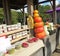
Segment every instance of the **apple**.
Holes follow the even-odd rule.
[[[37,40],[39,39],[35,37],[33,38],[28,40],[27,42],[31,43],[39,41]]]
[[[33,43],[35,41],[32,39],[30,39],[26,42]]]
[[[27,48],[29,46],[28,43],[22,43],[22,47]]]
[[[39,41],[38,40],[38,38],[37,39],[36,37],[31,39],[35,42]]]

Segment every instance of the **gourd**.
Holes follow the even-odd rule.
[[[40,33],[38,33],[35,35],[37,38],[44,39],[46,35],[44,31]]]
[[[35,23],[40,22],[42,22],[42,18],[40,17],[35,17],[34,20]]]
[[[34,31],[35,33],[39,33],[44,31],[44,27],[38,27],[40,28],[35,28]]]
[[[38,10],[34,10],[33,14],[34,12],[34,14],[38,14]]]
[[[35,37],[40,39],[44,39],[46,35],[44,29],[44,22],[43,22],[41,17],[39,16],[38,11],[39,10],[34,10],[33,14],[34,12],[34,17],[33,15],[34,19],[34,23],[35,21],[34,27]]]
[[[35,23],[34,26],[36,28],[45,26],[44,25],[44,23],[42,22],[37,22],[39,23]]]

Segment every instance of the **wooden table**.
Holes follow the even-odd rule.
[[[31,43],[30,42],[29,47],[25,48],[21,48],[21,49],[15,51],[15,53],[10,55],[7,54],[6,56],[35,56],[34,54],[38,55],[37,56],[43,56],[43,49],[41,50],[42,47],[44,47],[43,41],[41,40],[36,41],[38,42]],[[41,51],[41,53],[37,54],[37,53],[40,49]],[[40,54],[41,54],[42,55],[40,55]]]

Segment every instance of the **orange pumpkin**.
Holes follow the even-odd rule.
[[[35,28],[34,31],[36,33],[40,33],[44,31],[44,27],[38,27],[40,28]]]
[[[39,17],[39,14],[35,13],[34,15],[34,19],[36,17]]]
[[[36,28],[45,26],[44,25],[44,23],[42,22],[38,22],[40,23],[35,23],[34,26]]]
[[[38,33],[34,36],[41,39],[44,39],[46,35],[44,31],[40,33]]]
[[[34,18],[34,22],[38,23],[36,22],[42,22],[42,18],[40,17],[36,17]]]
[[[33,14],[34,12],[34,14],[38,14],[38,10],[34,10]]]

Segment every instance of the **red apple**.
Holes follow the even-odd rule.
[[[33,39],[29,39],[28,41],[29,43],[33,43],[35,41]]]
[[[35,42],[39,41],[38,40],[38,38],[37,39],[36,37],[31,39]]]
[[[27,48],[29,46],[28,43],[22,43],[22,47]]]

